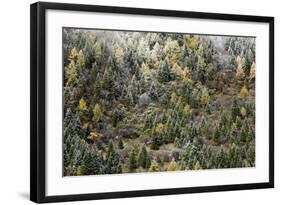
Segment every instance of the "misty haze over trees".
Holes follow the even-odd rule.
[[[255,38],[247,37],[238,37],[145,32],[130,32],[63,28],[64,94],[64,132],[63,159],[65,176],[165,171],[250,167],[255,165]]]

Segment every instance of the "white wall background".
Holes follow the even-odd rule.
[[[0,204],[32,204],[29,200],[29,4],[35,2],[29,0],[25,1],[19,0],[1,1],[0,12],[0,78]],[[235,0],[229,1],[221,0],[175,0],[171,1],[157,0],[120,0],[116,1],[112,0],[86,0],[82,1],[74,0],[60,0],[61,2],[94,4],[118,6],[139,7],[180,10],[225,13],[275,16],[275,77],[276,81],[275,86],[275,105],[281,104],[281,95],[278,91],[281,85],[281,72],[278,68],[281,64],[280,56],[281,15],[277,0],[273,1],[257,0]],[[275,185],[276,189],[253,190],[211,193],[182,195],[135,198],[104,200],[96,201],[72,202],[66,204],[123,204],[206,204],[225,204],[276,204],[280,201],[281,187],[281,165],[280,161],[281,151],[279,148],[281,141],[279,137],[281,133],[278,123],[281,122],[281,106],[275,106],[275,167],[275,173],[276,180]]]

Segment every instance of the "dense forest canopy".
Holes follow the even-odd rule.
[[[245,37],[182,34],[174,33],[133,32],[63,28],[64,94],[64,132],[63,159],[65,176],[123,173],[132,172],[190,170],[247,167],[255,167],[255,38]]]

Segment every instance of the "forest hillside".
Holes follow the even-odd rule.
[[[64,148],[63,158],[65,176],[164,171],[209,169],[251,167],[255,165],[255,38],[249,37],[219,36],[164,33],[90,30],[63,28],[64,94]]]

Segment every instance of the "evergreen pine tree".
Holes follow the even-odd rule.
[[[140,153],[139,154],[138,161],[141,167],[145,168],[149,168],[150,164],[150,160],[146,149],[145,145],[143,145]]]
[[[163,83],[166,82],[168,82],[174,79],[172,78],[174,77],[172,72],[171,71],[170,67],[166,60],[165,61],[161,61],[158,69],[158,80]]]
[[[78,82],[78,77],[77,68],[75,63],[72,59],[71,61],[67,67],[65,72],[65,76],[67,84],[71,86],[73,86],[77,84]]]
[[[108,90],[106,91],[111,92],[113,87],[113,75],[112,68],[108,66],[107,66],[104,72],[102,81],[102,85],[103,89]]]
[[[137,167],[136,152],[134,148],[131,150],[129,161],[129,170],[130,172],[134,172],[134,171]]]
[[[121,165],[120,162],[119,155],[115,150],[112,141],[111,141],[108,146],[107,155],[106,153],[106,158],[105,173],[108,174],[117,173],[121,173],[122,171]]]
[[[101,174],[102,172],[102,162],[100,158],[96,154],[92,153],[88,152],[90,153],[87,153],[83,160],[80,170],[80,174],[83,175],[90,175]]]
[[[95,87],[94,94],[96,97],[100,97],[101,96],[102,88],[102,84],[103,86],[102,80],[100,76],[100,73],[98,73],[96,78]]]
[[[210,98],[209,93],[207,89],[207,88],[204,87],[201,91],[200,102],[203,107],[205,107],[208,103]]]
[[[237,99],[235,98],[233,98],[232,101],[231,111],[232,121],[235,122],[237,116],[239,116],[240,112],[240,110]]]
[[[156,150],[158,150],[162,144],[162,137],[160,135],[156,134],[155,134],[153,135],[152,136],[151,149]]]
[[[124,148],[124,144],[122,138],[121,140],[121,136],[118,141],[118,145],[119,149],[123,149]]]
[[[220,136],[221,138],[220,133],[220,131],[218,126],[216,126],[215,131],[213,137],[214,142],[219,143],[220,141]]]
[[[243,125],[241,129],[240,136],[240,141],[244,143],[246,142],[248,138],[248,134],[246,126]]]

